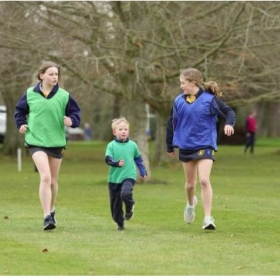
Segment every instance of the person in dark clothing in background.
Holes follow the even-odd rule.
[[[246,141],[244,151],[244,153],[246,153],[248,148],[250,148],[250,153],[253,154],[254,152],[255,140],[255,136],[257,128],[256,115],[256,111],[252,109],[246,119]]]

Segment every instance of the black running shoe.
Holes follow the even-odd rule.
[[[128,207],[126,208],[125,219],[128,220],[132,219],[132,218],[134,214],[134,205],[131,206],[133,207]]]
[[[44,230],[51,230],[55,228],[56,226],[51,215],[49,215],[45,217],[44,220],[43,224]]]
[[[117,227],[118,231],[122,231],[125,230],[123,223],[122,225],[118,224],[117,223]]]
[[[55,218],[55,210],[49,214],[51,215],[51,216],[55,225],[57,224],[57,222]]]

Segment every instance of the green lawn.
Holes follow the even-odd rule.
[[[170,160],[170,167],[152,167],[152,173],[156,183],[136,184],[134,194],[136,202],[134,219],[125,223],[126,229],[123,233],[118,231],[110,216],[107,183],[107,174],[108,168],[104,161],[105,142],[69,142],[60,173],[60,187],[57,206],[57,229],[45,233],[42,228],[42,212],[38,196],[38,173],[34,172],[33,165],[29,156],[24,158],[21,172],[17,172],[17,160],[0,156],[0,196],[1,200],[0,231],[0,275],[10,276],[31,275],[71,275],[75,276],[150,275],[229,275],[279,275],[280,243],[279,205],[280,189],[280,140],[258,139],[255,155],[243,155],[243,146],[220,146],[213,168],[211,179],[214,191],[213,214],[217,227],[216,231],[202,231],[203,212],[200,197],[200,186],[197,190],[198,202],[195,222],[190,226],[183,221],[183,212],[185,204],[184,179],[181,164],[176,160]]]

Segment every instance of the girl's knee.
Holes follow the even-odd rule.
[[[57,185],[58,183],[58,181],[56,180],[51,180],[51,185]]]
[[[188,190],[195,189],[196,185],[196,182],[186,182],[185,184],[185,188]]]
[[[210,181],[208,178],[204,178],[200,179],[200,185],[203,187],[207,187],[211,186]]]
[[[41,182],[48,184],[51,184],[51,176],[48,174],[42,174],[40,177]]]

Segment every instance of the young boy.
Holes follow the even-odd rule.
[[[118,230],[124,230],[124,221],[132,219],[134,212],[134,206],[135,202],[133,198],[133,189],[136,179],[137,174],[136,170],[136,166],[138,167],[141,177],[146,177],[147,175],[146,169],[143,163],[139,149],[136,143],[128,138],[129,136],[129,123],[124,117],[112,120],[112,131],[115,138],[107,146],[105,156],[105,161],[109,166],[108,184],[110,200],[110,207],[113,220],[116,222]],[[123,210],[123,202],[125,206],[125,216]]]

